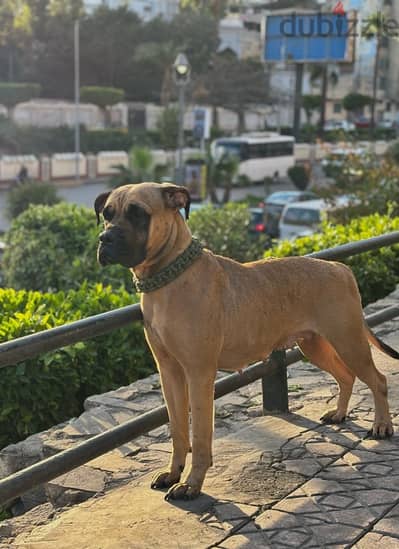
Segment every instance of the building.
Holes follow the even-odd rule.
[[[261,21],[259,16],[252,14],[233,13],[220,20],[219,27],[219,38],[220,42],[219,47],[219,52],[229,50],[235,53],[238,58],[242,59],[254,57],[259,59],[261,54],[261,48],[262,44],[261,37]]]
[[[104,5],[112,9],[113,9],[126,5],[131,10],[135,12],[143,21],[147,22],[157,17],[161,17],[167,20],[173,19],[179,11],[179,0],[84,0],[85,9],[90,13],[99,6]]]
[[[358,36],[354,38],[354,48],[355,54],[353,63],[329,64],[329,81],[327,94],[326,119],[345,119],[348,115],[342,104],[344,97],[353,91],[369,96],[373,95],[374,74],[377,39],[361,36],[360,29],[366,26],[372,14],[383,13],[399,26],[399,3],[385,0],[343,0],[345,11],[355,13],[358,20],[354,31]],[[220,31],[221,49],[229,48],[240,57],[247,57],[249,52],[255,52],[262,42],[259,29],[267,13],[291,13],[304,10],[332,12],[338,0],[303,0],[299,1],[283,0],[232,0],[230,6],[232,13],[221,22]],[[399,41],[385,37],[380,41],[377,86],[376,120],[396,118],[396,103],[399,96]],[[269,65],[270,77],[270,93],[274,105],[270,112],[271,125],[292,125],[295,80],[294,67],[281,64]],[[304,71],[303,94],[321,95],[322,79],[312,77],[313,70],[308,65]],[[366,109],[364,115],[369,116],[370,112]],[[252,45],[247,44],[252,39]]]

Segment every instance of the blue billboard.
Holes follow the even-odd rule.
[[[320,62],[353,62],[353,41],[352,22],[347,14],[320,13],[289,13],[267,16],[265,24],[264,61],[269,62],[277,62],[290,61],[299,63]]]

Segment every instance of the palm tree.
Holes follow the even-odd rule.
[[[367,23],[364,29],[362,29],[362,35],[368,40],[376,39],[376,49],[374,61],[373,78],[373,92],[372,96],[373,100],[371,106],[370,131],[370,136],[372,138],[375,127],[375,120],[378,86],[379,64],[384,29],[387,24],[387,20],[386,15],[380,12],[376,12],[367,18]]]

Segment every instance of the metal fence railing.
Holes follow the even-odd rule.
[[[166,407],[162,406],[93,437],[77,445],[19,471],[0,481],[0,505],[7,503],[34,487],[51,480],[166,423],[168,419]],[[139,305],[132,305],[90,317],[62,326],[0,344],[0,367],[11,366],[21,361],[55,349],[97,336],[127,325],[134,321],[143,321]],[[263,407],[265,411],[288,411],[288,395],[286,367],[300,359],[301,354],[296,348],[286,353],[279,351],[272,354],[269,360],[251,365],[242,374],[236,373],[225,376],[215,383],[215,399],[222,396],[262,378],[263,396]],[[399,243],[399,230],[381,236],[320,251],[308,255],[319,259],[337,260],[398,243]],[[399,316],[399,305],[394,305],[365,318],[371,327]]]

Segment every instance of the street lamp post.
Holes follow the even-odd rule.
[[[178,89],[178,153],[177,158],[176,181],[177,184],[183,184],[184,182],[183,153],[184,141],[184,121],[185,99],[185,89],[190,79],[191,67],[185,54],[180,52],[177,56],[173,66],[174,79]]]
[[[75,178],[78,183],[80,180],[80,68],[79,37],[79,20],[76,20],[74,26],[74,85],[75,107]]]

